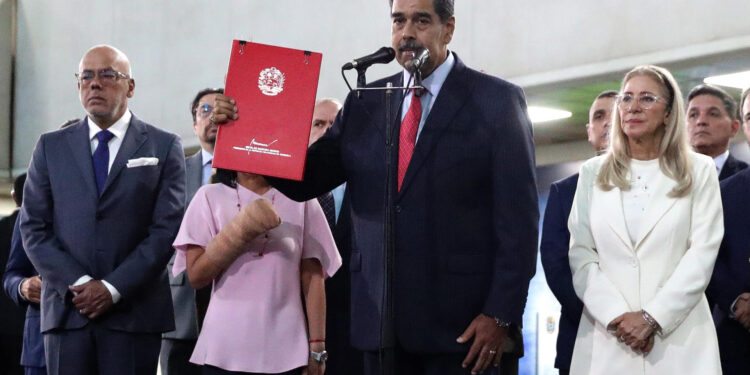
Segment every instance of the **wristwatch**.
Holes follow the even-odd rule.
[[[311,358],[320,363],[323,363],[327,361],[328,357],[328,353],[325,349],[321,352],[316,352],[311,350],[310,353]]]
[[[506,328],[510,327],[511,324],[512,323],[501,320],[500,318],[494,317],[494,319],[498,328]]]

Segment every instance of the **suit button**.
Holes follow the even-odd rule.
[[[400,205],[396,205],[395,208],[394,207],[396,213],[400,213],[401,211],[401,207]]]
[[[631,260],[631,264],[633,268],[637,268],[638,267],[638,263],[636,259],[634,258],[632,259]]]

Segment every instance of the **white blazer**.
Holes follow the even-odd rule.
[[[703,375],[722,374],[715,329],[704,292],[709,282],[723,234],[723,212],[716,169],[710,157],[690,152],[693,184],[689,194],[680,198],[672,198],[667,195],[677,183],[661,172],[653,183],[654,193],[643,215],[635,246],[631,241],[624,218],[621,190],[616,187],[605,192],[595,184],[604,155],[589,160],[582,166],[568,224],[571,237],[569,256],[575,290],[585,307],[579,326],[571,366],[571,374],[614,374]],[[645,356],[636,353],[605,330],[606,326],[620,314],[644,309],[662,326],[662,333],[656,336],[653,350]]]

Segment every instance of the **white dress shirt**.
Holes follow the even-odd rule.
[[[448,75],[455,64],[455,59],[452,53],[448,51],[448,55],[445,61],[430,74],[431,75],[423,80],[422,85],[426,89],[420,98],[422,106],[422,113],[417,133],[416,140],[418,140],[430,111],[432,106],[442,87]],[[407,91],[402,107],[401,120],[402,122],[408,111],[413,95],[411,91]],[[403,75],[403,82],[405,86],[411,78],[411,74],[404,68]],[[411,81],[411,86],[415,83]]]
[[[111,168],[116,157],[130,123],[132,115],[128,109],[113,125],[106,129],[115,136],[108,142],[109,154],[108,173]],[[89,135],[91,147],[91,155],[95,152],[99,142],[96,136],[102,129],[88,116]],[[101,280],[112,296],[113,303],[117,303],[121,299],[121,295],[114,286],[105,280]],[[83,275],[72,285],[76,286],[81,285],[93,279],[90,275]]]
[[[725,152],[721,154],[714,158],[713,159],[716,166],[717,172],[719,174],[720,174],[723,167],[728,158],[729,154],[729,150],[726,150]]]

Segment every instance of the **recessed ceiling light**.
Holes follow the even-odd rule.
[[[551,121],[568,118],[572,116],[572,112],[552,108],[536,106],[528,106],[528,112],[529,116],[532,123],[539,123]]]
[[[713,76],[705,78],[704,83],[717,85],[722,86],[735,88],[742,89],[750,87],[750,71],[744,71],[742,72]]]

